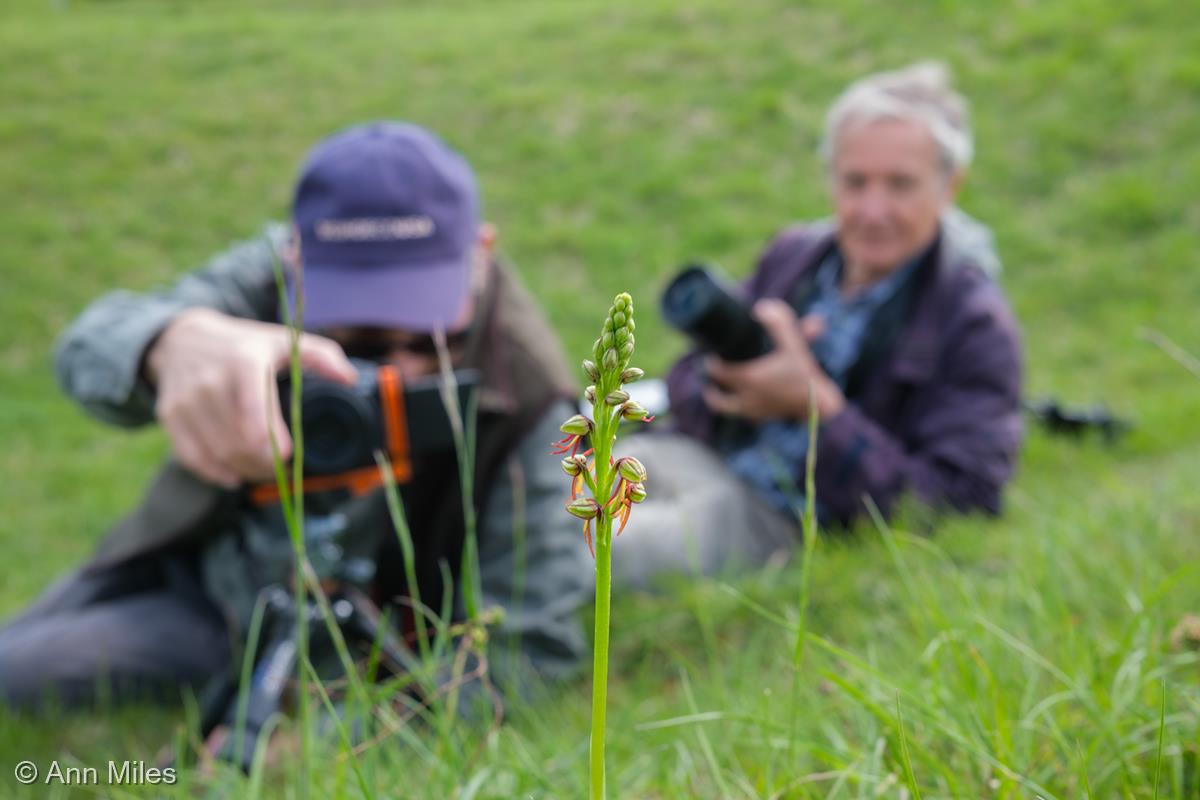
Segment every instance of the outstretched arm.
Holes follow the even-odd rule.
[[[287,231],[274,225],[257,238],[235,246],[166,290],[142,294],[116,290],[91,304],[61,337],[56,352],[56,369],[62,389],[90,413],[113,424],[134,427],[158,418],[168,433],[178,459],[195,474],[212,483],[233,487],[245,479],[261,479],[271,476],[270,437],[273,433],[285,458],[290,454],[291,442],[279,411],[273,377],[288,361],[291,346],[288,331],[274,320],[277,307],[275,265]],[[301,359],[305,366],[338,381],[353,381],[355,372],[335,342],[305,333],[300,342]]]

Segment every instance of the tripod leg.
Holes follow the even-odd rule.
[[[262,590],[268,594],[264,607],[265,616],[248,686],[241,688],[246,691],[244,729],[239,731],[239,702],[242,698],[237,680],[231,676],[225,695],[223,708],[215,702],[208,715],[208,729],[204,732],[206,749],[215,758],[236,764],[246,773],[250,771],[262,729],[270,718],[280,710],[288,683],[295,673],[298,654],[295,636],[295,613],[290,596],[282,587],[276,586]]]

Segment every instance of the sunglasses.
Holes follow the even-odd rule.
[[[375,362],[386,362],[397,350],[419,356],[436,358],[438,351],[434,336],[430,334],[406,334],[392,331],[367,329],[368,330],[332,331],[325,334],[339,343],[348,357]],[[452,353],[464,349],[471,335],[473,329],[468,328],[444,334],[446,349]]]

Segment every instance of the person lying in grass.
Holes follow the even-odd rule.
[[[165,291],[142,294],[118,291],[98,299],[62,334],[56,361],[61,385],[83,408],[108,423],[130,427],[160,422],[169,436],[174,457],[149,488],[143,506],[115,527],[95,555],[0,630],[0,704],[35,710],[48,700],[69,706],[150,697],[179,697],[181,687],[200,687],[229,668],[249,626],[256,595],[266,584],[287,583],[292,573],[291,544],[276,503],[255,499],[254,491],[274,484],[272,436],[286,459],[294,448],[276,396],[275,375],[289,364],[290,337],[276,280],[277,254],[283,253],[292,293],[303,285],[301,363],[312,375],[350,386],[362,370],[348,356],[394,367],[406,383],[439,372],[439,351],[457,368],[475,368],[480,376],[467,513],[455,448],[411,457],[411,479],[400,488],[415,549],[415,579],[424,606],[437,610],[450,590],[456,619],[464,615],[462,563],[469,515],[478,520],[479,607],[500,606],[506,613],[491,639],[490,677],[509,688],[535,675],[552,679],[573,670],[586,648],[576,612],[592,590],[591,564],[572,519],[563,513],[559,462],[544,453],[579,395],[556,337],[518,279],[493,253],[495,230],[481,221],[475,177],[466,161],[433,133],[408,123],[380,122],[351,127],[317,144],[304,164],[295,191],[291,226],[270,225],[261,237],[235,246]],[[366,490],[334,489],[307,503],[310,526],[351,518],[355,525],[384,526],[371,593],[414,644],[414,596],[378,480]]]
[[[999,266],[988,230],[952,206],[974,148],[964,100],[952,90],[943,67],[923,64],[858,80],[837,99],[828,114],[822,149],[834,211],[832,220],[786,227],[766,248],[743,290],[774,345],[768,354],[747,362],[729,363],[702,352],[689,352],[671,371],[668,383],[671,411],[679,434],[630,437],[625,452],[639,458],[655,478],[651,495],[614,550],[614,579],[640,585],[663,570],[716,571],[732,561],[755,565],[799,541],[810,410],[818,415],[814,498],[820,523],[849,525],[874,503],[886,516],[906,494],[932,508],[999,513],[1002,488],[1013,472],[1022,436],[1020,409],[1022,358],[1017,325],[993,276]]]

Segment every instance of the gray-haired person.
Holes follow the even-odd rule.
[[[436,610],[451,592],[456,619],[464,613],[462,562],[468,507],[478,521],[480,607],[501,606],[506,612],[493,640],[492,678],[509,687],[531,676],[557,677],[572,669],[586,646],[575,613],[592,587],[591,569],[575,526],[562,511],[561,470],[546,448],[578,395],[555,336],[512,270],[493,256],[494,230],[481,221],[475,177],[466,161],[434,134],[410,123],[379,122],[349,128],[316,145],[304,164],[295,189],[291,227],[273,224],[258,238],[235,246],[163,292],[106,294],[87,309],[62,336],[57,353],[58,376],[65,391],[95,417],[128,428],[159,420],[171,440],[174,458],[151,485],[140,508],[115,526],[91,560],[65,577],[0,631],[0,705],[37,709],[47,700],[67,705],[152,696],[178,697],[181,686],[199,686],[227,668],[248,629],[257,592],[290,576],[290,543],[276,503],[255,500],[249,488],[272,478],[271,433],[287,458],[293,447],[275,396],[274,376],[289,360],[289,333],[281,322],[274,269],[277,252],[303,275],[305,326],[298,352],[306,369],[333,382],[354,383],[357,369],[347,356],[392,366],[408,382],[438,371],[440,349],[456,366],[480,373],[471,496],[464,503],[455,451],[411,459],[411,480],[403,487],[421,600]],[[381,489],[353,490],[348,486],[323,494],[322,523],[348,519],[381,541],[371,593],[412,636],[414,597]]]
[[[687,354],[671,371],[667,387],[678,435],[632,437],[627,445],[654,477],[649,496],[614,549],[614,579],[641,586],[661,571],[715,572],[731,564],[759,564],[799,542],[811,403],[817,414],[814,506],[822,523],[846,525],[863,515],[871,502],[887,515],[905,495],[933,508],[999,513],[1002,488],[1013,472],[1022,436],[1020,405],[1022,359],[1017,326],[994,276],[1000,267],[989,231],[953,206],[974,151],[965,100],[951,89],[945,68],[927,63],[863,78],[846,89],[828,112],[822,149],[833,207],[833,220],[788,226],[769,243],[742,289],[775,345],[766,356],[733,364],[698,351]]]

